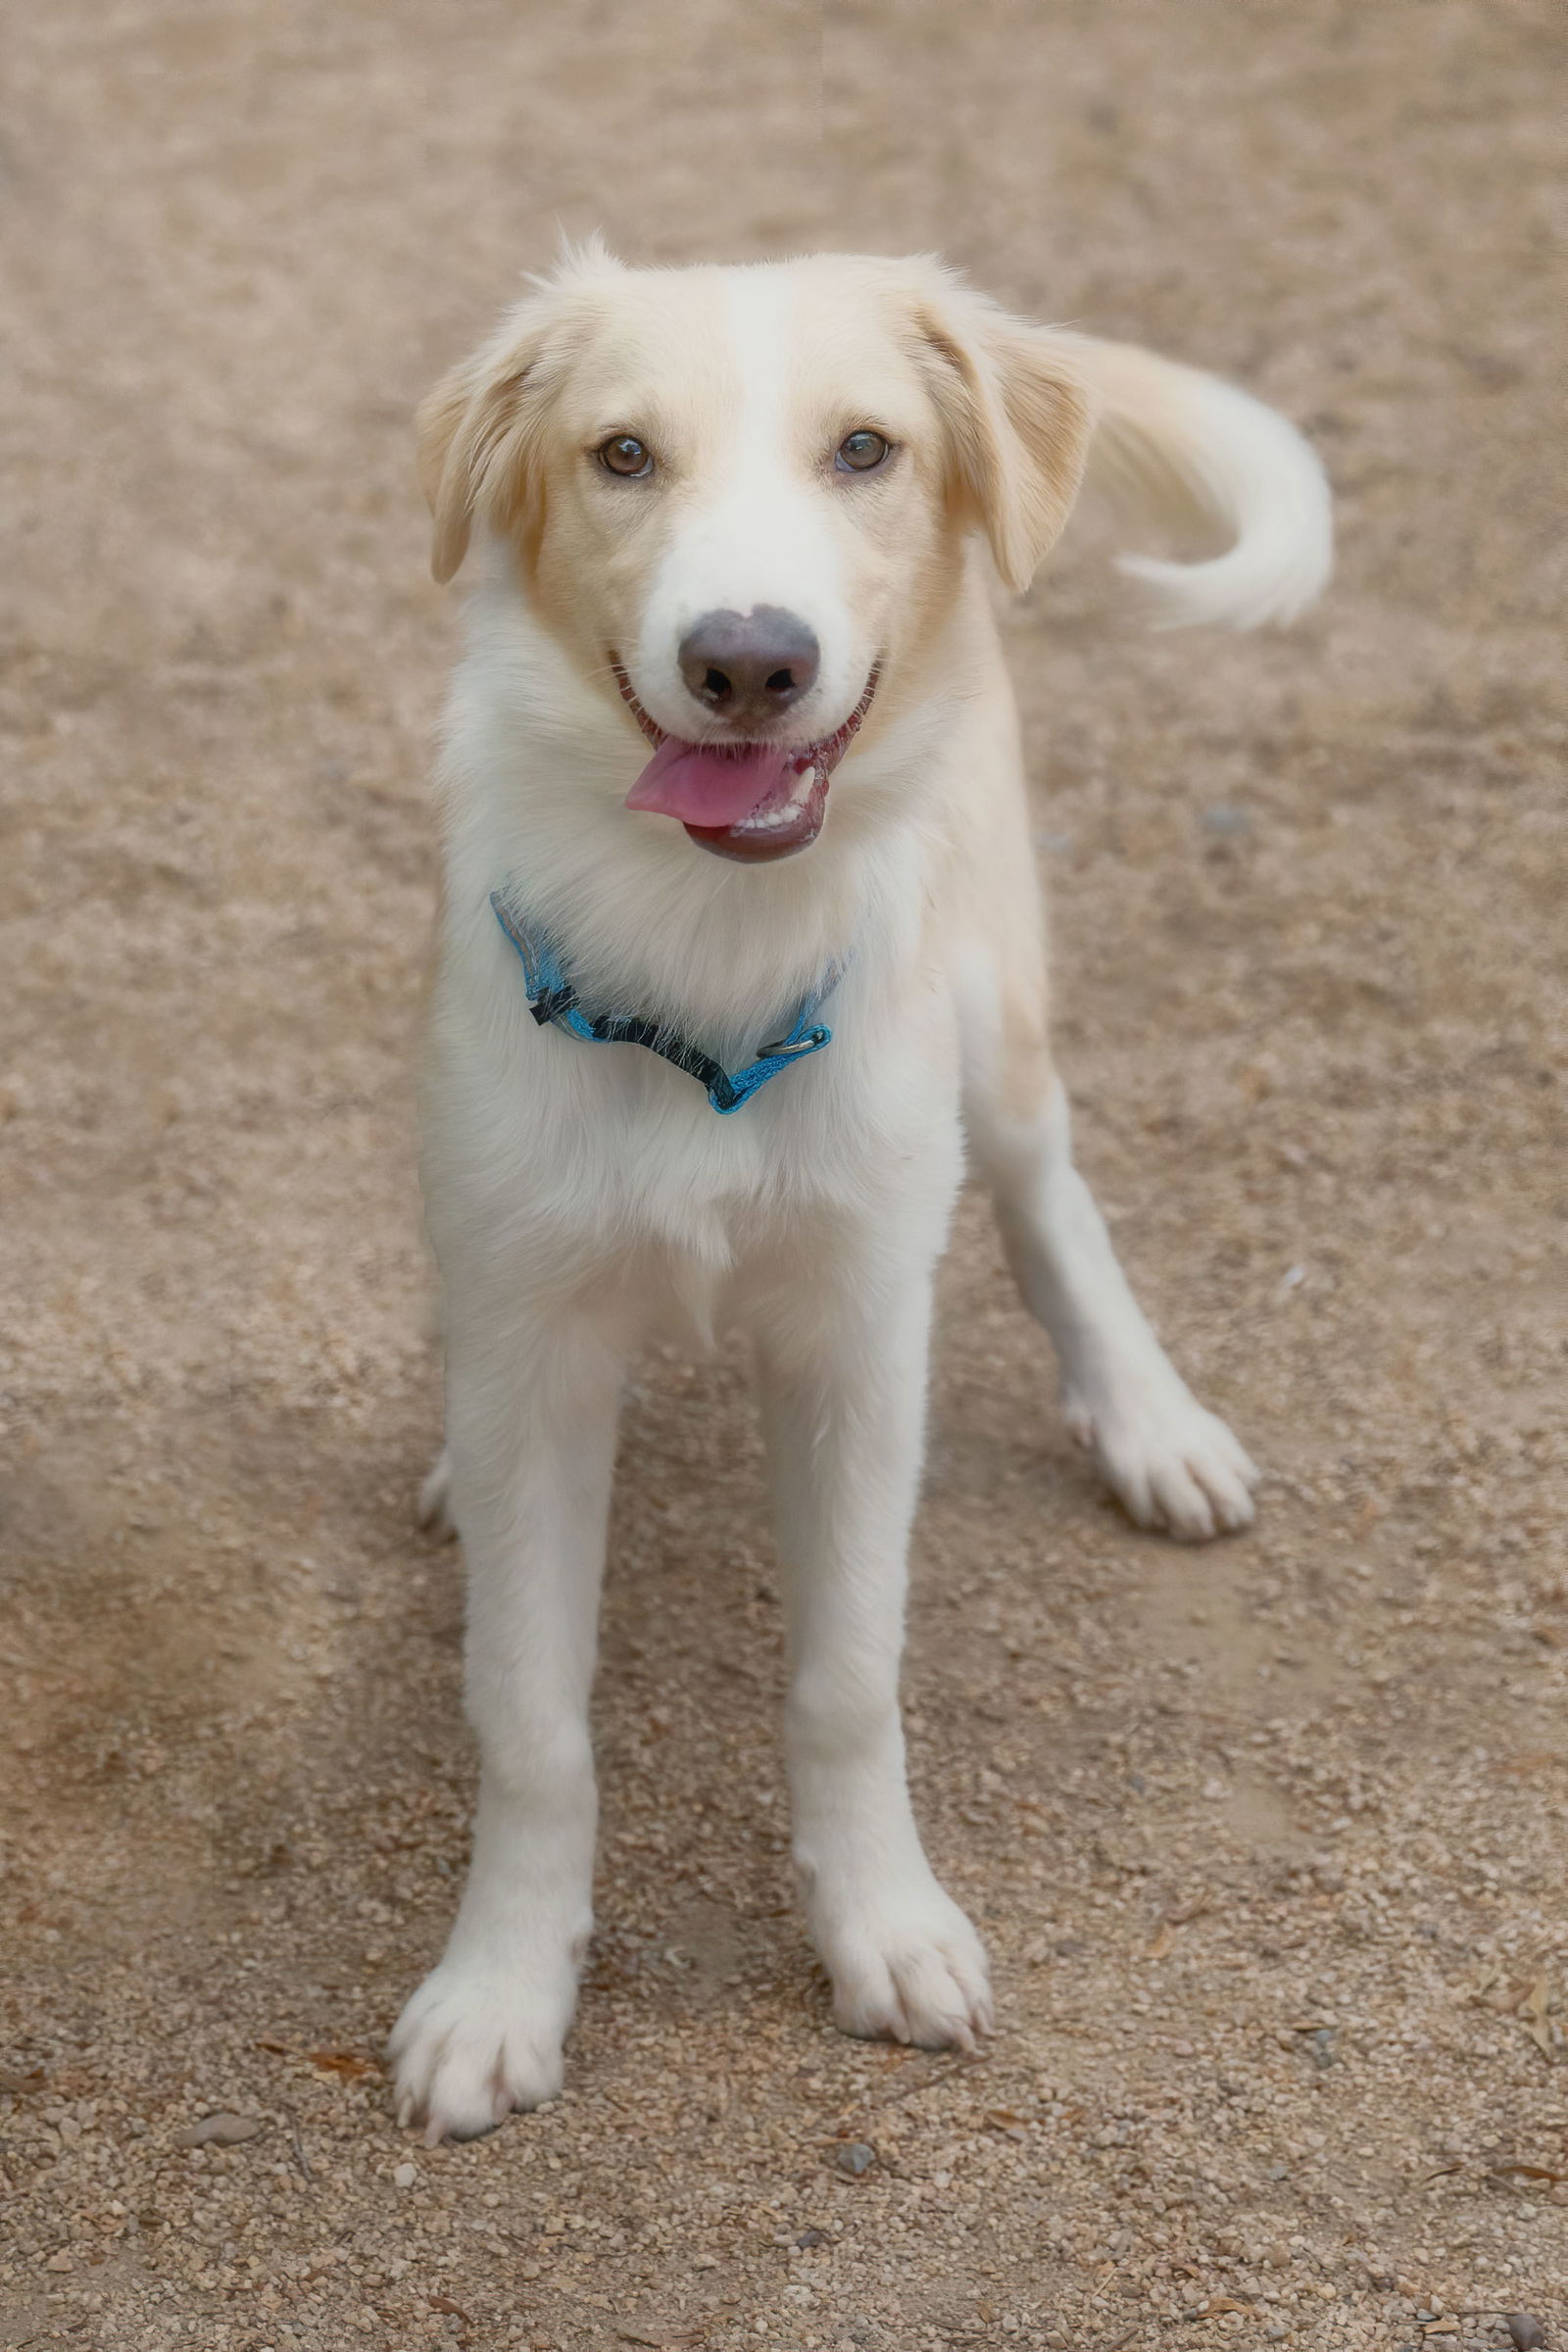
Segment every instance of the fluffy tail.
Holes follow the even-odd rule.
[[[1074,337],[1074,358],[1098,397],[1100,416],[1089,458],[1089,479],[1106,491],[1121,514],[1230,540],[1227,551],[1204,562],[1179,563],[1133,555],[1118,558],[1119,567],[1144,583],[1157,628],[1213,623],[1243,629],[1291,621],[1320,594],[1332,569],[1331,495],[1321,464],[1300,434],[1276,412],[1215,377],[1132,346]]]

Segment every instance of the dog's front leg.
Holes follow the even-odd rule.
[[[466,1549],[469,1594],[466,1661],[466,1706],[481,1747],[481,1780],[467,1885],[444,1958],[407,2004],[391,2040],[400,2122],[422,2121],[429,2143],[487,2131],[513,2108],[531,2108],[557,2092],[590,1922],[596,1797],[588,1716],[621,1368],[619,1355],[585,1318],[556,1315],[519,1341],[500,1324],[495,1298],[453,1295],[447,1394],[453,1513]]]
[[[969,2047],[992,2021],[986,1960],[975,1931],[938,1883],[923,1851],[906,1786],[898,1688],[906,1583],[906,1547],[921,1471],[931,1284],[929,1257],[912,1266],[837,1265],[818,1279],[806,1272],[762,1340],[761,1365],[790,1647],[786,1736],[794,1820],[794,1856],[812,1936],[832,1982],[835,2020],[848,2033],[936,2046]]]

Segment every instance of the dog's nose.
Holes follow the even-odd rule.
[[[820,651],[814,634],[800,617],[779,608],[760,606],[746,615],[734,611],[714,611],[701,617],[685,635],[677,652],[681,675],[691,695],[709,710],[741,731],[774,720],[808,693],[817,677]]]

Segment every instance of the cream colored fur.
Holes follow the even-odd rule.
[[[627,270],[592,246],[541,283],[425,407],[421,449],[440,578],[466,566],[466,645],[445,730],[446,882],[426,1093],[424,1188],[447,1298],[448,1449],[427,1495],[463,1534],[470,1587],[466,1693],[483,1759],[471,1872],[445,1957],[408,2004],[393,2038],[401,2113],[437,2137],[474,2132],[556,2092],[590,1919],[595,1802],[587,1711],[618,1398],[628,1359],[650,1336],[742,1325],[754,1339],[772,1463],[792,1676],[786,1720],[797,1875],[845,2030],[967,2047],[991,2023],[982,1946],[927,1864],[906,1796],[898,1698],[907,1538],[920,1477],[931,1287],[967,1149],[991,1187],[1018,1286],[1058,1351],[1067,1419],[1136,1521],[1195,1541],[1247,1525],[1255,1474],[1238,1442],[1185,1388],[1135,1303],[1070,1152],[1066,1101],[1050,1057],[1044,935],[1013,703],[992,612],[997,581],[1023,587],[1070,514],[1086,466],[1124,502],[1231,541],[1227,553],[1187,567],[1135,560],[1162,619],[1253,624],[1297,612],[1328,575],[1328,497],[1318,465],[1290,426],[1242,393],[1149,354],[1013,320],[933,263],[828,258],[739,270]],[[822,666],[791,740],[817,741],[840,725],[881,663],[869,719],[833,780],[822,837],[793,860],[744,867],[705,855],[673,820],[623,807],[649,750],[615,689],[612,652],[658,723],[690,739],[706,727],[674,661],[681,630],[711,602],[798,612],[818,636]],[[591,1047],[535,1024],[487,897],[503,881],[564,945],[585,1001],[660,1011],[728,1063],[745,1060],[833,960],[832,1046],[721,1119],[693,1080],[634,1046]],[[607,435],[633,431],[661,456],[650,483],[609,478],[594,454]],[[831,460],[846,433],[870,426],[896,449],[878,478],[845,482]]]

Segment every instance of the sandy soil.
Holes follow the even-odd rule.
[[[1496,2343],[1508,2309],[1568,2344],[1568,1682],[1562,698],[1548,325],[1560,298],[1546,218],[1561,33],[1536,2],[851,5],[767,7],[58,0],[15,17],[5,176],[13,295],[5,440],[24,561],[6,565],[4,1165],[0,2345],[151,2348],[535,2347],[1340,2346]],[[1026,309],[1143,338],[1240,376],[1309,424],[1343,500],[1343,577],[1317,618],[1277,642],[1140,638],[1088,534],[1010,623],[1032,744],[1083,1152],[1178,1358],[1272,1470],[1256,1535],[1197,1557],[1132,1534],[1073,1456],[979,1204],[966,1203],[948,1277],[907,1690],[919,1802],[937,1860],[992,1942],[1003,2027],[976,2065],[838,2039],[790,1903],[774,1740],[780,1655],[752,1421],[734,1364],[650,1367],[628,1419],[599,1705],[606,1806],[600,1932],[563,2101],[476,2145],[420,2152],[393,2131],[375,2052],[449,1918],[473,1770],[458,1703],[459,1564],[411,1526],[439,1413],[412,1164],[409,1072],[433,892],[426,750],[451,638],[410,469],[410,404],[554,241],[558,218],[653,259],[818,245],[940,246]],[[216,2110],[260,2127],[225,2150],[180,2136]]]

